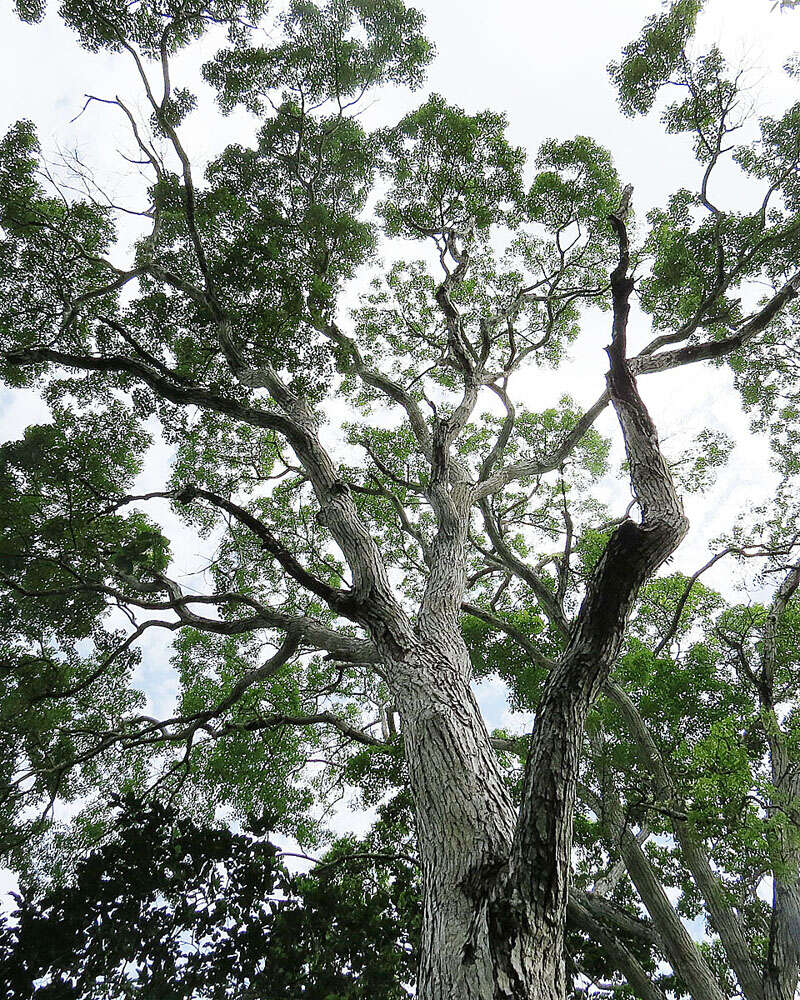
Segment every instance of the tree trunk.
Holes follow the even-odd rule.
[[[626,519],[613,533],[587,584],[585,597],[564,651],[546,682],[531,739],[520,814],[517,818],[470,686],[470,661],[459,627],[459,610],[465,586],[467,529],[475,494],[463,469],[448,464],[448,451],[459,411],[438,425],[432,441],[432,470],[428,496],[437,517],[438,533],[425,558],[431,570],[415,628],[390,644],[379,630],[372,635],[384,655],[386,674],[402,719],[411,788],[416,805],[418,846],[423,868],[424,915],[418,988],[419,1000],[565,1000],[564,942],[578,768],[586,715],[620,649],[628,616],[640,587],[675,549],[689,527],[659,446],[657,433],[627,363],[625,344],[632,280],[628,276],[628,240],[623,219],[611,217],[620,242],[620,261],[611,276],[614,316],[608,387],[625,438],[633,491],[643,517],[640,525]]]
[[[550,973],[535,975],[536,930],[508,895],[508,866],[516,815],[485,725],[471,689],[469,659],[461,634],[444,628],[436,641],[419,641],[403,659],[387,662],[387,671],[401,718],[412,793],[416,804],[418,847],[423,870],[424,913],[418,985],[418,1000],[497,1000],[508,997],[542,1000],[564,997]],[[521,958],[522,978],[513,992],[502,971],[503,962],[498,953],[510,944]]]
[[[773,905],[769,938],[765,987],[766,1000],[791,1000],[796,997],[800,971],[800,848],[794,828],[800,819],[800,772],[792,758],[788,735],[780,725],[775,708],[776,702],[775,687],[778,647],[778,630],[789,603],[800,589],[800,564],[791,568],[775,594],[765,626],[762,649],[762,671],[759,691],[766,734],[769,747],[772,781],[774,788],[772,805],[783,812],[784,817],[776,826],[773,834],[777,865],[773,865]]]
[[[537,996],[563,1000],[566,993],[564,954],[564,933],[570,880],[574,814],[578,771],[586,718],[592,693],[576,681],[571,657],[565,655],[554,669],[547,681],[537,713],[526,766],[523,803],[516,830],[511,862],[510,883],[520,898],[517,909],[526,914],[534,930],[535,948],[526,959],[525,978],[537,983]],[[510,953],[504,959],[511,982],[516,969]],[[501,997],[515,1000],[527,996],[519,990],[510,989]]]
[[[797,845],[797,834],[791,829],[800,809],[800,776],[790,758],[783,736],[773,713],[770,732],[772,774],[776,797],[782,808],[786,810],[788,820],[777,826],[774,848],[778,857],[778,862],[773,871],[773,903],[764,991],[766,1000],[792,1000],[797,997],[798,978],[800,971],[800,876],[797,869],[800,864],[800,850]]]

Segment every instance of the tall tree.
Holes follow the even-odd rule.
[[[645,587],[682,541],[689,523],[638,384],[647,374],[730,358],[748,404],[759,404],[789,486],[796,466],[799,106],[761,123],[757,141],[732,146],[742,122],[741,83],[716,48],[691,59],[686,50],[701,3],[681,0],[652,19],[611,70],[626,114],[648,112],[667,83],[680,94],[663,112],[666,130],[691,136],[700,169],[697,191],[679,190],[634,238],[631,185],[620,183],[610,154],[586,136],[542,145],[530,185],[499,113],[468,114],[435,95],[393,126],[367,133],[359,120],[365,93],[379,85],[417,85],[431,54],[419,14],[398,0],[295,1],[272,20],[267,45],[256,28],[264,3],[65,0],[60,13],[86,47],[132,61],[149,114],[145,123],[123,98],[88,97],[126,120],[148,188],[141,233],[127,249],[116,222],[122,210],[75,161],[82,197],[43,168],[33,125],[21,121],[0,145],[2,371],[10,386],[37,386],[53,416],[1,450],[2,508],[4,819],[12,861],[20,866],[59,801],[89,797],[76,829],[98,836],[107,786],[170,797],[199,812],[224,804],[241,814],[260,802],[278,803],[283,831],[312,838],[311,794],[352,780],[370,789],[370,757],[389,751],[412,792],[423,899],[417,994],[424,1000],[562,1000],[568,987],[564,943],[567,913],[613,956],[631,990],[650,999],[664,992],[614,928],[639,933],[638,919],[609,900],[621,880],[614,867],[588,901],[570,892],[578,791],[594,819],[602,863],[616,853],[649,918],[642,931],[670,963],[681,993],[717,1000],[737,988],[750,1000],[792,997],[797,981],[797,744],[795,715],[784,711],[797,670],[785,637],[794,620],[799,555],[790,499],[769,512],[769,539],[733,538],[727,548],[785,574],[768,610],[712,615],[716,665],[739,679],[708,713],[708,741],[736,741],[730,710],[748,704],[771,773],[749,819],[765,839],[774,895],[766,934],[720,877],[712,813],[727,764],[690,731],[703,713],[677,698],[657,734],[634,697],[641,682],[686,667],[673,645],[694,588],[666,585],[649,618]],[[476,621],[521,644],[535,670],[535,718],[518,786],[486,727],[473,693],[469,635]],[[200,173],[181,132],[198,99],[173,79],[175,55],[208,30],[228,37],[202,71],[226,113],[243,107],[257,119],[251,145],[230,145]],[[524,406],[525,371],[559,364],[593,307],[609,310],[609,347],[590,345],[607,388],[583,414],[565,397],[559,409],[535,413]],[[180,699],[170,718],[147,717],[131,680],[143,634],[160,627],[174,632]],[[216,547],[205,593],[181,585],[170,571],[170,541],[146,511],[164,499]],[[608,446],[592,425],[609,405],[617,416],[633,498],[624,517],[604,521],[590,489],[605,469]],[[664,889],[674,850],[708,913],[719,949],[708,955],[695,945]],[[348,319],[340,305],[348,284],[393,238],[420,242],[428,258],[388,266]],[[154,428],[175,448],[170,480],[143,496],[129,492]],[[721,164],[736,166],[759,191],[752,205],[727,211],[714,202],[709,188]],[[635,357],[627,351],[632,295],[649,315],[654,337]],[[622,788],[606,760],[630,740],[636,749]],[[720,445],[707,437],[690,479],[713,466]],[[641,848],[653,829],[670,837],[657,864]],[[631,814],[624,802],[647,778],[651,789]],[[347,403],[337,443],[324,425]],[[719,789],[696,788],[718,766]],[[743,788],[756,779],[733,755]],[[24,3],[22,17],[41,17],[41,4]],[[616,707],[592,713],[603,690]],[[50,838],[49,870],[64,853]],[[644,639],[625,630],[634,610]]]

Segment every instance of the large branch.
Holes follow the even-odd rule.
[[[317,319],[314,324],[316,329],[337,345],[349,361],[353,370],[365,384],[380,391],[388,398],[402,407],[406,413],[410,426],[423,453],[430,458],[431,442],[431,434],[426,420],[416,401],[401,385],[377,370],[367,365],[354,339],[346,335],[334,322]]]
[[[362,603],[361,622],[373,631],[376,636],[398,648],[403,646],[410,631],[410,625],[394,596],[380,549],[357,511],[348,486],[339,476],[335,465],[319,439],[316,422],[308,407],[291,395],[276,377],[270,380],[270,391],[284,412],[253,407],[202,388],[181,386],[139,361],[122,356],[82,355],[41,347],[2,354],[7,363],[21,366],[48,362],[68,368],[129,375],[145,383],[165,399],[178,405],[193,405],[229,416],[260,428],[273,430],[286,438],[308,475],[320,504],[319,520],[327,525],[349,564],[353,578],[352,597]]]
[[[622,941],[599,920],[595,916],[577,897],[570,893],[568,908],[568,918],[572,924],[589,934],[591,940],[602,947],[613,965],[622,973],[629,987],[640,1000],[666,1000],[665,994],[652,981],[639,962]]]
[[[745,996],[751,1000],[763,1000],[764,994],[761,974],[751,955],[743,928],[722,881],[712,868],[704,847],[686,820],[680,817],[685,805],[680,800],[666,765],[647,725],[630,698],[617,684],[608,683],[605,690],[621,711],[630,733],[643,756],[653,777],[657,793],[671,806],[672,826],[684,860],[708,907],[712,922]]]
[[[795,832],[782,825],[776,829],[780,862],[773,870],[773,899],[764,987],[769,1000],[782,1000],[795,994],[800,974],[800,852]],[[772,601],[763,633],[760,695],[765,729],[769,747],[774,804],[787,811],[790,824],[800,825],[800,767],[793,757],[792,748],[775,712],[774,688],[778,648],[778,630],[791,600],[800,589],[800,562],[787,571]]]
[[[484,499],[479,503],[487,533],[497,554],[498,560],[524,582],[528,585],[546,616],[559,633],[566,636],[570,631],[568,623],[558,599],[531,567],[516,555],[503,536],[488,500]]]
[[[283,414],[250,406],[196,385],[188,386],[155,370],[140,361],[120,355],[84,355],[43,347],[36,347],[12,351],[2,351],[3,360],[10,365],[21,366],[49,363],[69,369],[100,372],[132,377],[148,386],[164,399],[178,406],[197,406],[203,409],[227,415],[256,427],[277,431],[283,435],[293,444],[292,437],[296,434],[291,422]]]
[[[570,900],[575,898],[601,922],[612,927],[624,936],[637,939],[651,945],[659,945],[659,938],[652,921],[644,917],[632,914],[598,893],[592,892],[579,892],[571,888],[570,893]],[[637,844],[641,842],[641,837],[636,835]]]
[[[708,360],[715,360],[742,349],[764,330],[800,292],[800,271],[791,278],[734,334],[728,337],[658,353],[642,353],[630,359],[628,365],[633,375],[656,373]],[[493,494],[507,485],[518,480],[545,474],[560,468],[611,400],[607,390],[586,411],[551,454],[542,458],[517,462],[498,470],[480,484],[476,495],[477,499]],[[644,350],[652,350],[652,345]]]
[[[292,578],[307,590],[321,598],[336,612],[357,621],[360,603],[350,592],[335,588],[316,577],[302,565],[292,553],[283,545],[266,524],[241,506],[208,490],[191,485],[187,485],[174,497],[178,503],[187,504],[198,498],[205,500],[213,506],[227,513],[244,526],[260,541],[262,548],[273,556],[286,572]]]
[[[476,493],[476,499],[487,497],[497,492],[505,486],[522,479],[536,477],[561,468],[565,461],[569,457],[598,417],[608,405],[610,398],[609,392],[605,391],[589,409],[585,411],[561,442],[549,455],[541,459],[525,460],[517,462],[500,469],[483,480],[478,486]]]
[[[674,971],[688,987],[694,1000],[726,1000],[700,950],[689,934],[669,900],[661,882],[654,872],[649,860],[626,823],[623,808],[608,779],[603,789],[602,804],[602,817],[611,837],[617,844],[631,880],[651,918],[663,951]]]
[[[489,477],[496,464],[500,461],[509,442],[516,422],[516,409],[507,392],[506,384],[507,378],[502,386],[492,382],[488,382],[488,387],[500,400],[504,408],[506,415],[500,430],[490,450],[481,465],[479,475],[479,483],[485,482]]]
[[[662,371],[705,360],[713,360],[742,349],[746,346],[776,318],[784,307],[795,298],[800,290],[800,271],[789,279],[768,301],[762,308],[746,321],[736,333],[724,338],[687,346],[674,350],[651,354],[642,354],[632,360],[632,366],[637,375]]]
[[[343,554],[352,574],[352,586],[349,594],[358,608],[358,621],[369,630],[377,642],[385,643],[392,655],[402,656],[411,636],[411,625],[390,584],[387,566],[380,548],[354,502],[350,485],[340,476],[339,469],[320,439],[320,418],[308,400],[294,392],[280,377],[270,364],[262,364],[259,368],[240,372],[237,378],[244,384],[266,388],[279,408],[289,430],[284,433],[310,482],[320,506],[317,520],[328,528]]]
[[[143,623],[126,642],[125,647],[137,639],[139,630],[151,627],[175,629],[190,625],[198,630],[226,636],[240,635],[260,629],[275,629],[298,637],[304,650],[324,652],[328,659],[342,662],[378,666],[381,660],[373,642],[322,625],[308,617],[288,614],[269,607],[251,596],[235,592],[223,592],[205,595],[183,593],[176,582],[164,576],[159,577],[159,585],[171,595],[169,600],[150,599],[141,593],[132,594],[104,583],[77,582],[74,586],[33,590],[0,573],[0,583],[23,597],[33,599],[49,599],[73,597],[80,593],[102,594],[131,609],[175,613],[176,620],[156,620]],[[191,605],[212,605],[218,607],[238,604],[251,608],[256,613],[246,618],[208,618],[193,611]]]
[[[171,595],[172,601],[161,606],[176,613],[180,624],[224,635],[235,635],[266,627],[281,630],[305,651],[325,652],[327,659],[347,663],[377,666],[380,662],[379,654],[373,643],[321,625],[309,617],[289,615],[275,610],[248,596],[234,593],[204,596],[186,595],[175,581],[161,575],[161,580]],[[218,620],[196,615],[188,606],[194,603],[211,603],[218,604],[234,602],[250,604],[257,610],[257,614],[248,619]]]
[[[452,449],[475,408],[481,383],[482,366],[487,356],[484,352],[479,356],[463,332],[463,319],[450,298],[451,289],[462,282],[469,265],[469,255],[466,249],[458,250],[454,231],[446,231],[440,257],[446,276],[436,290],[435,297],[444,317],[447,331],[447,362],[460,376],[462,388],[461,399],[448,415],[435,414],[430,442],[430,475],[426,493],[436,520],[436,530],[429,546],[429,572],[420,604],[417,626],[421,634],[435,635],[445,628],[456,634],[459,629],[459,611],[466,584],[466,567],[465,556],[471,509],[474,502],[474,488],[465,463],[452,453]],[[445,263],[445,254],[449,251],[457,267],[452,272]]]
[[[627,231],[623,220],[613,215],[610,219],[621,245],[619,262],[611,276],[614,309],[612,342],[607,351],[609,357],[608,390],[620,423],[629,463],[632,489],[641,511],[641,524],[627,519],[615,530],[587,583],[586,593],[565,650],[545,684],[532,735],[524,783],[523,800],[515,833],[511,861],[511,877],[536,919],[556,928],[563,927],[567,903],[577,778],[586,714],[609,674],[621,646],[627,619],[641,586],[676,548],[689,527],[666,463],[660,451],[656,429],[643,402],[626,359],[626,340],[632,279],[628,276],[629,256]]]

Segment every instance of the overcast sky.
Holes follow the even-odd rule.
[[[665,136],[656,118],[629,120],[620,116],[605,68],[660,4],[641,0],[574,0],[564,3],[511,0],[424,0],[415,4],[427,14],[429,36],[439,49],[423,92],[378,94],[367,113],[368,123],[391,121],[435,91],[471,112],[486,108],[507,113],[512,141],[527,148],[532,160],[543,139],[588,134],[611,149],[623,180],[635,186],[634,202],[640,218],[680,185],[696,187],[698,172],[686,139]],[[119,122],[100,108],[91,109],[72,125],[88,93],[100,96],[126,95],[142,106],[130,69],[121,57],[83,52],[53,15],[41,25],[21,25],[5,2],[0,10],[0,127],[3,131],[20,117],[34,120],[46,148],[78,146],[83,157],[106,173],[112,190],[131,191],[114,150],[131,147]],[[687,436],[707,426],[724,430],[741,443],[710,497],[687,501],[693,530],[674,565],[690,572],[707,559],[709,539],[729,526],[738,509],[768,491],[771,480],[764,448],[747,438],[747,425],[722,371],[685,370],[646,379],[641,389],[668,446],[680,449]],[[732,59],[748,66],[751,98],[762,112],[778,112],[796,98],[780,67],[800,45],[800,13],[770,13],[771,0],[711,0],[701,20],[697,45],[718,42]],[[528,406],[547,405],[567,390],[587,404],[603,389],[604,347],[608,337],[604,319],[583,341],[568,384],[561,373],[531,378]],[[185,126],[186,145],[200,164],[232,138],[248,141],[253,123],[243,114],[221,124],[218,115],[201,110]],[[44,416],[32,393],[0,392],[0,437],[17,438],[25,425]],[[167,710],[173,687],[162,643],[151,642],[141,676],[156,710]],[[195,568],[197,555],[193,540],[163,509],[160,514],[178,540],[176,551],[181,570]],[[506,721],[502,687],[486,684],[480,693],[490,726]],[[142,480],[150,489],[161,486],[168,455],[160,447]],[[178,86],[213,51],[207,46],[185,58],[173,82]],[[743,198],[747,192],[730,177],[715,190],[718,201]],[[650,338],[641,316],[632,335],[634,349]],[[610,413],[598,425],[603,432],[620,437]],[[628,500],[624,490],[608,500],[621,514]],[[722,587],[731,571],[722,567],[713,582]]]

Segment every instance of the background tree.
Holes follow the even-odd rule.
[[[31,878],[60,871],[72,841],[93,841],[109,826],[108,787],[169,800],[208,821],[220,805],[240,816],[267,805],[280,831],[311,844],[320,826],[311,801],[353,784],[373,803],[408,783],[423,887],[417,992],[422,997],[560,997],[599,967],[614,977],[607,987],[646,996],[791,998],[797,982],[798,883],[795,620],[799,554],[792,491],[796,460],[798,106],[762,122],[756,140],[734,144],[745,121],[740,81],[716,49],[691,57],[686,50],[701,3],[681,0],[652,18],[611,69],[625,114],[649,112],[666,84],[680,96],[662,112],[666,130],[691,137],[701,173],[697,191],[679,190],[638,236],[631,226],[631,186],[620,182],[609,153],[588,137],[543,143],[530,183],[498,113],[467,114],[435,95],[392,127],[367,133],[358,119],[364,95],[378,84],[417,84],[431,54],[418,13],[393,0],[293,4],[273,19],[268,46],[253,31],[261,3],[68,3],[60,11],[85,46],[132,60],[149,110],[143,123],[125,99],[90,96],[127,120],[147,184],[141,229],[124,264],[118,207],[76,160],[69,186],[44,169],[32,124],[19,122],[0,147],[2,358],[8,384],[40,388],[53,416],[0,454],[2,504],[4,824],[11,861]],[[783,580],[764,608],[732,607],[692,579],[654,578],[688,528],[676,482],[636,383],[645,375],[725,357],[770,434],[786,482],[755,535],[740,527],[723,548]],[[244,106],[257,120],[251,145],[230,145],[199,174],[180,132],[197,99],[174,80],[174,55],[210,28],[227,30],[227,41],[203,70],[225,113]],[[585,413],[566,396],[557,410],[527,410],[524,373],[535,365],[558,367],[593,307],[608,310],[607,389]],[[471,688],[474,668],[501,671],[536,717],[521,775],[512,760],[519,742],[489,735]],[[173,716],[150,718],[130,680],[142,635],[155,628],[172,630],[181,691]],[[165,498],[215,546],[203,593],[181,585],[170,572],[170,541],[146,511]],[[591,425],[609,404],[618,418],[633,499],[622,518],[602,510],[592,491],[607,467],[608,445]],[[393,239],[418,241],[424,258],[387,265],[349,318],[339,305],[350,281]],[[175,447],[170,481],[145,495],[130,492],[153,430]],[[758,192],[752,204],[723,210],[709,192],[721,166],[738,168]],[[724,457],[725,444],[706,435],[680,477],[696,487]],[[635,291],[654,336],[635,356],[628,351],[630,305]],[[49,826],[57,802],[84,800],[66,835]],[[698,948],[680,917],[704,913],[713,934]],[[580,933],[565,964],[566,915]],[[764,877],[772,878],[772,906],[759,902]]]
[[[132,799],[123,801],[115,818],[116,838],[80,862],[70,884],[50,891],[41,901],[22,900],[0,943],[0,964],[7,998],[157,997],[178,1000],[237,997],[402,999],[414,978],[420,904],[414,859],[398,853],[392,840],[408,803],[395,802],[364,843],[342,838],[308,875],[291,875],[278,848],[265,839],[267,817],[251,817],[247,833],[199,825],[159,803],[141,804]]]

